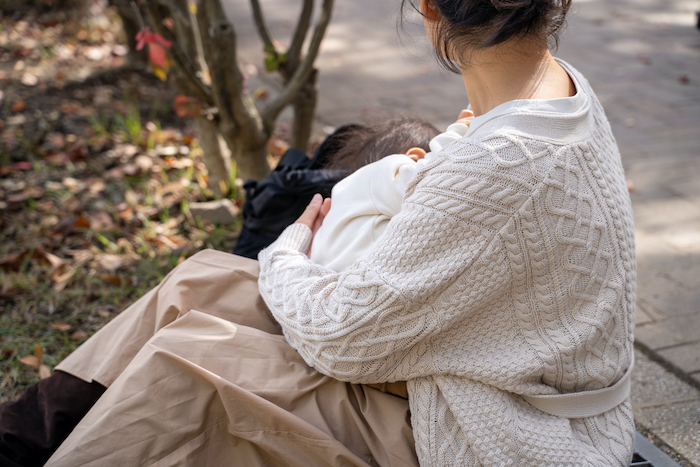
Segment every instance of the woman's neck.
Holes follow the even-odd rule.
[[[506,102],[518,99],[548,99],[568,97],[575,95],[575,87],[567,73],[554,59],[545,44],[536,44],[526,41],[508,43],[471,52],[462,73],[469,101],[476,116],[481,115]]]

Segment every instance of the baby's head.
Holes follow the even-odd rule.
[[[336,168],[347,168],[353,171],[361,167],[393,154],[405,154],[415,160],[421,158],[429,150],[429,141],[440,133],[433,125],[419,119],[400,117],[369,127],[356,125],[343,133],[343,144],[330,160],[329,167]]]

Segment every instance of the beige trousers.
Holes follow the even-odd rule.
[[[202,251],[175,268],[159,285],[110,322],[56,368],[88,381],[95,380],[109,388],[48,462],[48,466],[304,466],[417,466],[407,399],[367,386],[343,383],[323,375],[308,366],[286,342],[257,290],[258,262],[216,251]]]

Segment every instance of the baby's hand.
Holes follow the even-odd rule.
[[[415,162],[425,157],[426,153],[427,152],[423,149],[418,147],[413,147],[407,151],[406,155],[410,158]]]
[[[471,122],[475,117],[474,113],[470,110],[465,109],[460,112],[460,113],[455,123],[461,123],[466,125],[469,126]]]

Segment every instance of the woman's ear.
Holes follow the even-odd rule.
[[[420,11],[426,21],[427,20],[433,22],[438,20],[439,16],[438,10],[436,4],[435,6],[434,0],[420,0]]]

